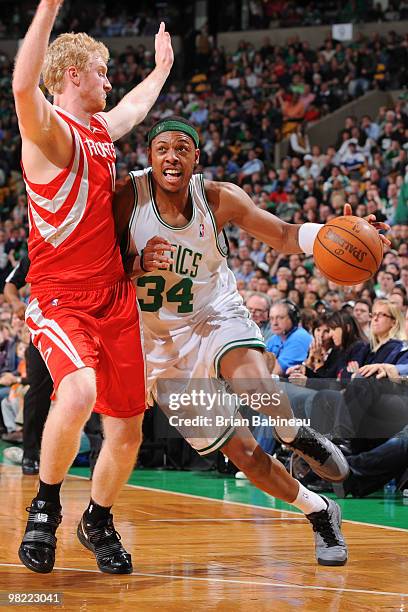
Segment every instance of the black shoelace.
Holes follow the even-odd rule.
[[[44,509],[38,508],[34,508],[31,506],[26,508],[26,510],[29,514],[28,525],[35,529],[46,531],[55,531],[61,522],[62,521],[62,517],[59,511],[55,511],[51,512]],[[38,515],[46,515],[47,519],[46,522],[40,521]]]
[[[89,534],[89,542],[94,545],[96,553],[98,558],[104,558],[109,557],[118,553],[126,553],[120,542],[121,538],[120,534],[115,530],[113,523],[112,518],[109,518],[108,521],[103,521],[91,526],[87,525],[87,530]]]
[[[318,533],[321,536],[328,547],[332,547],[337,546],[340,544],[336,536],[328,514],[327,510],[322,510],[310,519],[313,527],[313,531]]]
[[[33,507],[32,506],[25,508],[29,515],[26,531],[23,538],[23,543],[27,545],[42,545],[51,547],[55,549],[57,540],[55,533],[57,528],[61,522],[62,517],[59,511],[48,511],[44,508]],[[43,520],[46,516],[46,521]]]

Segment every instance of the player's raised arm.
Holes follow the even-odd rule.
[[[144,80],[127,94],[118,104],[115,108],[103,115],[107,122],[110,135],[113,141],[118,140],[126,134],[136,125],[143,121],[155,102],[169,74],[173,64],[174,58],[170,35],[166,31],[163,21],[155,38],[155,55],[156,67]]]
[[[219,230],[231,221],[261,241],[282,253],[287,254],[305,253],[309,255],[313,254],[313,245],[317,235],[323,224],[313,223],[293,224],[287,223],[270,213],[258,208],[241,188],[231,183],[221,183],[206,181],[205,185],[208,198],[214,208]],[[378,230],[390,228],[387,224],[380,224],[376,222],[372,215],[365,219]],[[351,207],[347,204],[344,209],[344,215],[351,214]],[[380,239],[388,245],[389,241],[380,234]]]
[[[68,165],[72,152],[72,140],[69,130],[58,117],[52,106],[46,99],[39,87],[40,78],[50,36],[62,0],[41,0],[29,29],[18,52],[14,71],[12,87],[20,129],[23,141],[23,159],[27,153],[26,149],[30,142],[37,146],[50,162],[62,167]]]

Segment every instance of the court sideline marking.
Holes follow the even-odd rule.
[[[361,589],[354,589],[343,587],[333,587],[313,585],[301,585],[290,583],[281,583],[254,581],[246,581],[234,579],[213,578],[159,574],[137,572],[133,572],[132,575],[142,577],[161,578],[180,580],[187,580],[199,582],[214,582],[228,584],[234,584],[252,586],[266,586],[276,588],[288,589],[328,591],[365,594],[379,596],[387,596],[408,597],[408,593],[402,593]],[[219,500],[202,496],[140,486],[127,484],[126,487],[176,495],[181,495],[187,497],[239,506],[247,507],[264,510],[270,510],[276,512],[288,512],[292,514],[299,515],[300,514],[293,511],[281,510],[226,500]],[[59,567],[54,567],[55,570],[63,571],[101,574],[99,570]],[[372,524],[363,523],[355,521],[346,521],[348,522],[360,525],[368,525],[374,527],[379,527],[406,532],[405,529]],[[0,563],[0,567],[10,567],[23,568],[23,564]],[[86,477],[68,474],[68,477],[73,479],[88,480]],[[305,520],[300,516],[296,516],[297,520]],[[148,519],[150,523],[153,519]],[[18,467],[16,466],[6,466],[9,467]]]
[[[381,591],[376,591],[361,589],[355,589],[344,587],[329,587],[313,585],[301,585],[290,583],[260,582],[261,581],[246,581],[235,579],[219,578],[207,577],[209,578],[199,577],[148,573],[136,572],[132,572],[131,576],[172,579],[181,580],[187,580],[201,582],[215,582],[225,584],[234,584],[250,586],[264,586],[276,588],[289,589],[330,591],[339,592],[386,596],[408,597],[408,593],[404,593]],[[100,570],[60,567],[55,567],[53,570],[75,572],[101,574]],[[0,563],[0,567],[7,567],[24,568],[23,564]]]
[[[279,509],[228,500],[223,500],[197,495],[144,486],[131,484],[127,484],[124,486],[136,489],[151,491],[159,493],[163,493],[171,495],[179,495],[193,499],[200,499],[209,502],[214,502],[260,510],[265,510],[275,512],[292,514],[298,516],[302,513],[284,509],[280,510]],[[363,526],[375,527],[377,528],[394,531],[399,531],[408,534],[408,529],[372,523],[368,523],[344,518],[342,522]],[[74,474],[68,474],[67,476],[71,478],[89,481],[90,480],[86,477]],[[0,467],[3,466],[9,468],[16,468],[20,466],[4,464],[0,462]],[[302,516],[299,517],[304,520]]]

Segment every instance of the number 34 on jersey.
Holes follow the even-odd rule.
[[[137,282],[137,287],[146,289],[146,296],[139,299],[139,304],[142,311],[153,312],[157,311],[162,307],[164,303],[170,304],[172,303],[177,304],[177,313],[181,314],[186,313],[191,313],[193,310],[193,279],[197,277],[200,263],[203,257],[202,253],[180,245],[174,244],[177,250],[173,255],[174,262],[168,270],[155,272],[150,275],[145,275],[139,278]],[[174,274],[184,277],[174,283]]]

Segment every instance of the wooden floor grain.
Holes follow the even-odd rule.
[[[18,561],[17,550],[26,522],[25,508],[34,496],[36,479],[22,476],[19,468],[0,465],[0,494],[3,502],[0,506],[0,592],[50,591],[63,593],[63,605],[46,608],[79,611],[134,611],[155,610],[232,611],[253,609],[257,611],[286,610],[316,611],[359,610],[404,610],[408,608],[408,531],[349,523],[343,524],[350,551],[350,562],[342,568],[324,568],[315,564],[311,527],[299,514],[202,499],[159,491],[126,487],[114,509],[115,525],[133,558],[134,574],[130,576],[109,576],[98,571],[92,554],[81,546],[75,535],[77,522],[88,501],[90,485],[89,481],[68,477],[63,489],[64,520],[58,531],[57,565],[51,574],[41,575],[30,572]],[[34,611],[41,607],[31,606]]]

